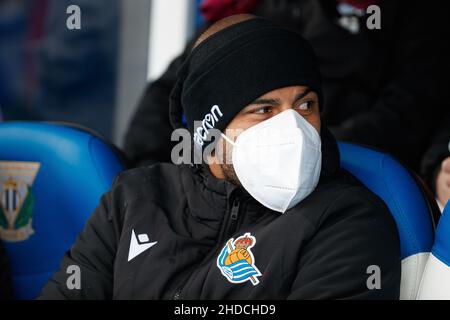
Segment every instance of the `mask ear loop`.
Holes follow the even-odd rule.
[[[234,146],[237,144],[233,141],[223,133],[221,133],[221,136],[228,142],[232,145]]]

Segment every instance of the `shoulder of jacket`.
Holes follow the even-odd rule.
[[[124,171],[117,175],[112,185],[111,192],[115,193],[118,192],[123,194],[126,198],[130,199],[144,197],[155,191],[162,192],[171,189],[178,189],[180,185],[180,177],[183,170],[182,166],[166,163],[159,163],[148,166],[131,169]]]
[[[362,185],[354,185],[352,186],[348,186],[339,191],[334,200],[329,204],[328,208],[324,211],[319,224],[321,224],[325,221],[330,219],[337,220],[351,219],[355,218],[361,221],[383,221],[390,224],[393,222],[393,218],[389,210],[383,201],[375,194],[364,186]]]
[[[386,221],[392,220],[392,217],[387,207],[381,199],[375,194],[358,181],[352,181],[348,179],[340,179],[318,187],[315,193],[311,197],[306,199],[312,203],[308,206],[317,210],[304,210],[304,215],[314,228],[319,228],[322,224],[331,219],[345,219],[357,215],[361,218],[371,219],[374,215]]]

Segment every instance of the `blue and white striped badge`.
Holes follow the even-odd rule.
[[[258,277],[263,275],[261,273],[255,265],[255,259],[251,250],[251,249],[256,243],[256,238],[247,233],[245,235],[238,237],[235,241],[232,237],[223,248],[220,253],[217,259],[217,265],[221,272],[230,283],[242,283],[250,280],[253,285],[259,284]]]

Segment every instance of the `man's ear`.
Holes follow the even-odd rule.
[[[214,150],[216,149],[212,150],[210,154],[207,155],[208,164],[213,163],[218,163],[218,160],[216,156],[216,151]]]

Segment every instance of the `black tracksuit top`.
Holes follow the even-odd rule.
[[[40,299],[395,299],[399,298],[401,266],[398,234],[393,218],[384,203],[348,173],[339,168],[339,157],[335,142],[324,141],[322,136],[322,172],[318,186],[308,197],[282,215],[261,205],[242,189],[228,182],[214,178],[206,166],[159,164],[127,171],[119,175],[110,191],[106,194],[72,247],[63,258],[60,268],[41,292]],[[247,261],[258,273],[237,283],[232,281],[222,272],[217,259],[227,245],[231,250],[237,247],[233,241],[242,236],[253,237],[252,247],[246,250],[253,256]],[[70,275],[66,271],[69,265],[80,266],[81,289],[68,289],[67,280]],[[368,267],[374,265],[380,268],[379,289],[368,289],[369,276]]]

